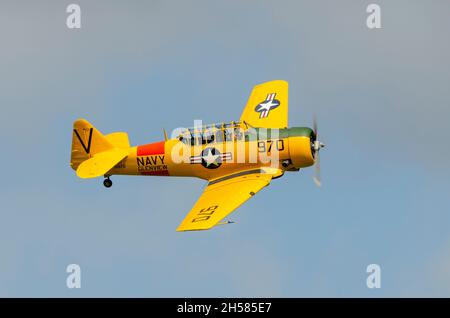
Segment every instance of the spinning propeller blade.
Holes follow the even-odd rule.
[[[313,120],[314,140],[313,145],[315,164],[314,162],[315,170],[313,178],[314,183],[319,187],[321,186],[320,167],[320,149],[326,146],[318,140],[318,127],[316,115],[314,114]]]

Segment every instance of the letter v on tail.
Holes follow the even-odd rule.
[[[87,154],[91,153],[90,152],[92,138],[93,128],[90,128],[89,131],[88,143],[87,146],[85,144],[79,134],[77,130],[75,128],[74,131],[80,143]]]

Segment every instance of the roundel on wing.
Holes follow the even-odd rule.
[[[255,112],[261,113],[260,114],[260,118],[265,118],[269,116],[269,112],[274,109],[278,107],[281,104],[279,100],[275,99],[276,93],[271,93],[267,95],[266,99],[258,104],[255,108]]]

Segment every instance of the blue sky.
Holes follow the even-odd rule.
[[[449,8],[449,1],[375,1],[382,9],[382,30],[369,30],[365,25],[367,1],[80,1],[83,28],[71,31],[65,26],[67,1],[2,1],[0,13],[0,106],[0,141],[2,146],[0,196],[0,296],[80,297],[85,296],[164,297],[267,296],[290,297],[347,297],[450,296],[450,225],[448,121],[450,115]],[[105,190],[100,180],[79,180],[69,166],[72,121],[80,117],[88,118],[101,132],[128,131],[132,145],[162,140],[162,130],[193,125],[194,118],[208,122],[238,120],[253,85],[273,79],[286,79],[290,85],[290,126],[310,126],[314,112],[318,114],[321,136],[327,147],[321,153],[323,188],[317,189],[311,180],[312,169],[284,175],[232,214],[235,224],[197,233],[178,233],[174,231],[201,193],[205,182],[187,178],[114,177],[114,187]],[[74,263],[82,266],[82,289],[66,288],[66,265]],[[381,265],[382,288],[366,288],[366,266],[372,263]]]

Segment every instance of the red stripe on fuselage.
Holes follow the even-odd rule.
[[[164,154],[165,152],[164,145],[165,147],[165,141],[160,141],[162,142],[159,142],[143,145],[137,147],[137,156],[144,156],[153,155]]]

